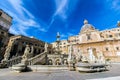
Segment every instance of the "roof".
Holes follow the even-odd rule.
[[[84,24],[81,29],[80,32],[81,33],[82,33],[95,30],[94,26],[90,24],[89,24],[87,20],[84,20]]]

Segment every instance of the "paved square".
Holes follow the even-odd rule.
[[[57,71],[43,72],[33,72],[17,73],[16,72],[9,70],[11,69],[0,69],[0,80],[120,80],[120,64],[113,64],[111,68],[110,67],[110,71],[103,72],[93,73],[81,73],[74,71],[66,71],[68,70],[64,71],[60,71],[62,70]]]

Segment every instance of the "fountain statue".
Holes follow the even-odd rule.
[[[26,59],[24,60],[31,58],[33,56],[33,52],[34,50],[32,45],[31,47],[31,49],[29,45],[26,45],[26,47],[24,53],[22,57],[22,59]]]
[[[27,45],[26,46],[24,53],[22,57],[21,63],[16,65],[12,66],[12,69],[16,70],[17,72],[26,71],[29,69],[28,66],[28,59],[30,59],[33,55],[33,53],[34,49],[32,45],[30,49],[30,47],[31,46]]]
[[[49,51],[48,50],[48,45],[49,44],[45,43],[45,52]]]
[[[68,62],[69,70],[75,70],[76,58],[74,54],[73,56],[73,48],[72,44],[70,44],[69,49]]]
[[[72,59],[72,56],[73,46],[71,45],[70,44],[69,49],[68,60],[69,63]]]
[[[88,56],[89,63],[94,63],[96,60],[94,53],[93,55],[93,50],[94,49],[90,48],[88,50],[89,58]]]
[[[7,47],[5,53],[3,61],[7,61],[9,59],[11,47]]]
[[[6,47],[6,50],[4,55],[4,59],[2,60],[0,64],[0,68],[3,68],[8,67],[7,64],[8,59],[9,61],[11,47]]]
[[[100,52],[96,55],[98,55],[98,63],[105,63],[105,58],[103,53],[101,52]]]
[[[85,58],[85,55],[82,55],[82,60],[78,62],[77,61],[77,65],[76,70],[84,72],[90,72],[103,71],[107,70],[107,65],[105,63],[105,59],[103,54],[101,53],[96,53],[95,49],[89,48],[88,51],[88,57],[86,57],[87,59],[86,60],[88,61],[84,62],[83,58]]]

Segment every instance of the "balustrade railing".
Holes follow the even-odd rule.
[[[29,59],[28,60],[28,65],[33,65],[38,62],[43,60],[45,58],[46,54],[46,52],[44,52],[42,53],[37,55]],[[21,63],[22,57],[23,56],[17,56],[19,57],[15,57],[7,61],[7,66],[9,67],[13,65],[15,65]]]
[[[23,56],[17,56],[19,57],[15,57],[7,61],[7,65],[8,67],[14,65],[19,64],[17,63],[21,63],[22,57]]]
[[[28,63],[29,65],[33,65],[38,62],[43,60],[45,58],[46,54],[46,52],[42,52],[44,53],[39,54],[32,58],[28,59]]]

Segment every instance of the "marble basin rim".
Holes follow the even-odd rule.
[[[76,64],[76,70],[82,72],[96,72],[109,70],[107,68],[108,65],[107,65],[103,63],[80,63],[82,62]]]

